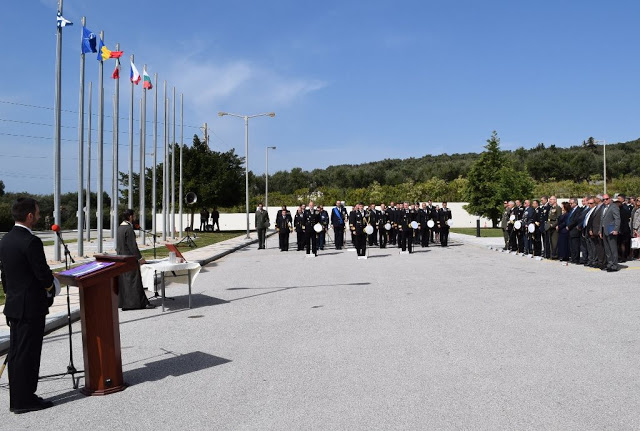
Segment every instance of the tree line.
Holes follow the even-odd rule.
[[[503,199],[556,194],[562,196],[580,196],[601,191],[603,176],[603,147],[590,137],[578,145],[562,148],[541,143],[530,149],[500,150],[498,135],[494,132],[482,153],[446,154],[404,159],[391,159],[355,165],[346,164],[308,171],[295,167],[288,171],[279,171],[269,176],[269,206],[293,205],[313,199],[324,205],[332,205],[337,200],[343,200],[350,204],[356,202],[386,202],[399,200],[470,201],[469,212],[494,219]],[[192,146],[183,146],[183,193],[194,192],[199,197],[194,209],[217,206],[221,211],[244,212],[244,158],[236,154],[234,149],[226,152],[213,151],[194,134]],[[611,190],[633,195],[640,192],[640,140],[607,145],[607,180]],[[61,197],[63,230],[77,227],[77,193],[67,193]],[[20,193],[4,193],[4,184],[0,180],[0,231],[7,231],[13,223],[10,214],[11,204]],[[250,207],[265,201],[265,176],[249,173]],[[151,222],[153,167],[148,167],[145,173],[145,200],[147,227]],[[128,173],[119,172],[120,191],[119,210],[125,209],[128,201]],[[162,207],[162,162],[156,166],[156,205],[159,212]],[[53,212],[53,195],[35,196],[41,203],[42,217]],[[138,208],[140,177],[133,174],[133,206]],[[91,198],[92,226],[95,226],[96,193]],[[110,208],[110,197],[103,193],[104,209]],[[176,177],[176,212],[179,205],[178,196],[179,183]],[[105,214],[102,226],[109,227],[109,215]]]

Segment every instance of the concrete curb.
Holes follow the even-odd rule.
[[[46,319],[45,328],[45,335],[50,333],[67,325],[67,312],[59,312],[59,313],[48,315]],[[217,253],[207,259],[193,260],[203,266],[248,246],[257,243],[258,239],[254,239],[218,253]],[[0,335],[0,355],[4,355],[9,351],[10,339],[9,333],[3,331]],[[71,308],[71,322],[74,323],[80,320],[80,308],[76,306]],[[267,238],[275,234],[275,232],[267,233]]]

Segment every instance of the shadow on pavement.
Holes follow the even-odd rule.
[[[185,354],[176,354],[172,352],[167,352],[173,356],[160,360],[144,364],[143,367],[124,372],[124,379],[129,385],[133,385],[149,381],[157,381],[169,376],[176,377],[224,364],[231,362],[231,360],[198,351]]]
[[[224,302],[232,302],[245,299],[281,292],[294,289],[304,288],[325,287],[348,286],[361,286],[370,285],[370,282],[355,282],[353,283],[330,284],[320,285],[297,286],[283,287],[274,287],[269,289],[275,289],[268,292],[264,292],[237,298],[232,299]],[[245,288],[242,287],[238,288],[230,288],[226,290],[251,290],[266,289],[264,288]]]

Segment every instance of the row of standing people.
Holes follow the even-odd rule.
[[[539,200],[505,201],[501,224],[504,233],[505,249],[519,253],[583,265],[613,272],[619,270],[619,260],[626,261],[629,255],[633,227],[632,208],[625,200],[624,195],[618,195],[612,200],[609,195],[583,196],[581,206],[575,197],[558,205],[556,196],[548,197],[544,196]],[[640,229],[640,212],[633,212],[638,215],[637,220]],[[636,228],[633,235],[637,236]]]
[[[330,214],[320,205],[316,206],[312,200],[308,206],[302,205],[298,207],[294,216],[284,207],[279,211],[276,221],[276,228],[279,234],[281,251],[288,251],[289,234],[295,230],[297,237],[297,251],[305,250],[309,254],[317,255],[317,250],[324,250],[328,231],[331,227],[334,232],[333,239],[335,248],[339,250],[343,248],[348,224],[352,242],[360,257],[366,254],[366,245],[384,248],[389,244],[396,245],[404,251],[412,252],[413,244],[428,247],[436,235],[442,246],[448,246],[449,225],[452,215],[445,201],[442,208],[432,205],[431,201],[420,206],[406,203],[396,205],[392,201],[388,207],[383,202],[378,210],[373,203],[366,209],[361,202],[354,207],[349,214],[341,201],[337,201]]]

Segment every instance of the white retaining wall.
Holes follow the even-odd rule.
[[[476,223],[477,217],[468,213],[463,207],[467,203],[463,202],[448,202],[448,206],[451,210],[454,223],[453,227],[476,227]],[[246,230],[246,213],[221,213],[219,221],[221,231]],[[274,225],[275,219],[280,207],[269,207],[268,210],[272,226]],[[198,210],[194,215],[194,221],[193,225],[194,229],[199,229],[200,225],[200,216]],[[156,215],[157,231],[162,232],[162,213]],[[250,229],[254,231],[255,209],[249,215],[249,221]],[[484,218],[480,218],[481,227],[492,227],[491,220]],[[183,214],[183,227],[189,226],[190,214]],[[179,231],[179,215],[176,214],[175,228]],[[287,206],[294,216],[296,207]],[[334,206],[324,208],[330,213]],[[346,206],[347,211],[351,211],[352,206]]]

